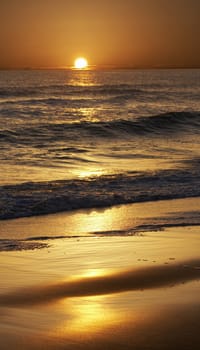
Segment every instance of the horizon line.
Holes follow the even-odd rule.
[[[0,71],[17,70],[60,70],[77,71],[108,70],[106,69],[121,70],[138,70],[142,69],[146,70],[167,69],[200,69],[200,65],[194,66],[174,65],[165,65],[147,66],[143,65],[139,66],[127,65],[116,65],[107,64],[103,65],[90,65],[86,68],[82,69],[78,69],[71,65],[69,66],[44,66],[46,67],[40,66],[36,66],[8,67],[0,67]]]

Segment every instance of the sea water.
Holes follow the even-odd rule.
[[[179,70],[49,70],[0,71],[0,219],[45,214],[74,209],[91,208],[146,201],[200,196],[200,70]]]

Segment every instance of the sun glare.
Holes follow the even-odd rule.
[[[88,67],[88,63],[86,59],[82,57],[80,57],[76,59],[74,63],[74,67],[77,69],[84,69]]]

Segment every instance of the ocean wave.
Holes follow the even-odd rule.
[[[147,90],[133,87],[131,84],[102,84],[84,85],[78,84],[80,85],[66,84],[53,84],[49,85],[42,85],[22,87],[16,86],[11,86],[6,88],[0,88],[0,97],[7,97],[5,98],[14,97],[28,97],[36,95],[42,96],[47,95],[68,95],[72,94],[74,95],[79,94],[86,95],[90,94],[94,96],[94,95],[98,94],[102,95],[103,94],[110,95],[132,93],[134,94],[144,92],[149,90]]]
[[[15,185],[0,186],[0,219],[8,219],[20,217],[40,215],[78,209],[104,207],[121,204],[152,201],[166,199],[193,197],[200,196],[200,184],[199,167],[197,166],[187,170],[163,170],[152,173],[143,173],[131,172],[123,174],[102,176],[80,180],[66,180],[47,182],[34,183],[32,182]]]
[[[30,125],[32,126],[24,126],[22,131],[20,127],[16,127],[15,130],[0,130],[0,141],[13,143],[14,142],[23,142],[28,137],[29,142],[33,141],[33,145],[36,139],[50,140],[51,141],[58,139],[60,140],[65,139],[83,138],[87,138],[91,136],[101,138],[112,138],[130,136],[163,136],[166,134],[169,136],[178,133],[188,133],[190,130],[196,133],[200,131],[200,112],[171,112],[169,113],[161,114],[156,116],[146,117],[139,117],[133,120],[118,120],[107,122],[85,122],[67,123],[42,123],[38,126]]]
[[[74,93],[55,93],[51,96],[44,96],[36,93],[32,94],[28,94],[22,97],[20,94],[15,96],[14,95],[0,100],[0,106],[5,114],[8,106],[13,109],[19,109],[30,108],[36,107],[41,109],[45,107],[54,108],[58,107],[61,108],[77,108],[86,107],[90,108],[95,107],[100,107],[102,104],[105,108],[110,106],[111,104],[118,105],[129,100],[136,100],[140,96],[141,98],[141,91],[133,90],[126,90],[122,92],[118,91],[109,94],[97,92],[84,91],[84,95],[80,92]],[[149,98],[152,100],[153,97],[150,94]],[[148,99],[147,95],[146,97],[147,101]]]

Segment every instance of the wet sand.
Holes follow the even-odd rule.
[[[0,253],[0,276],[1,280],[0,295],[0,350],[20,349],[24,350],[57,349],[171,349],[199,349],[200,345],[199,329],[200,323],[200,299],[199,295],[200,279],[200,258],[199,251],[200,241],[200,226],[170,227],[162,231],[149,231],[120,234],[140,221],[144,214],[149,217],[154,217],[156,213],[162,216],[171,210],[182,213],[187,206],[195,211],[199,204],[198,200],[167,201],[158,203],[125,206],[86,213],[61,214],[47,217],[23,219],[4,222],[0,230],[1,239],[6,237],[6,229],[15,240],[20,234],[24,238],[47,236],[48,232],[54,239],[36,239],[35,243],[46,243],[42,249],[5,251]],[[106,231],[104,235],[91,235],[90,230],[93,222],[93,231]],[[54,238],[68,231],[72,237]],[[116,237],[110,233],[112,229],[119,233]],[[15,233],[11,230],[15,227]]]

